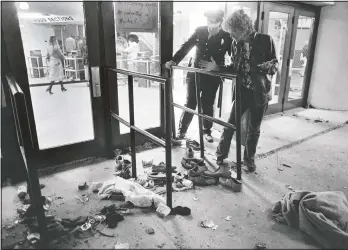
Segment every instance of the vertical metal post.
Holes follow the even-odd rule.
[[[170,84],[171,86],[171,107],[172,111],[171,109],[172,114],[171,112],[172,118],[172,136],[175,140],[176,138],[176,134],[175,117],[174,106],[172,104],[174,102],[173,99],[173,90],[174,86],[173,82],[174,82],[173,74],[173,70],[171,69],[170,68],[168,77],[170,78],[171,84]]]
[[[166,164],[166,179],[167,201],[167,206],[171,208],[172,208],[172,167],[171,150],[172,146],[171,143],[171,134],[172,130],[171,126],[172,124],[172,116],[171,112],[173,107],[171,102],[172,98],[172,78],[168,78],[168,79],[165,84],[165,134],[166,148],[165,146],[166,158],[165,160]]]
[[[237,169],[237,180],[241,180],[241,93],[240,78],[238,75],[236,79],[235,92],[236,96],[235,97],[235,102],[236,114],[235,112],[236,118],[235,116],[236,124],[236,147]]]
[[[202,107],[200,95],[201,90],[200,85],[200,76],[196,71],[195,73],[195,79],[196,93],[196,97],[198,109],[198,113],[201,114],[202,112]],[[200,147],[201,154],[201,158],[204,158],[204,149],[203,130],[203,118],[199,116],[198,115],[199,129]]]
[[[129,103],[129,113],[130,125],[133,126],[135,125],[134,118],[134,100],[133,81],[133,76],[129,75],[128,76],[128,83]],[[131,150],[132,170],[132,177],[135,178],[136,178],[137,174],[136,173],[136,156],[135,137],[135,132],[132,127],[130,129]]]

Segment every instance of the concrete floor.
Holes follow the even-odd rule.
[[[269,214],[272,204],[282,198],[282,195],[288,192],[287,183],[297,190],[324,191],[328,190],[343,191],[348,198],[348,167],[348,125],[337,126],[345,123],[348,119],[348,112],[339,112],[297,109],[287,113],[267,117],[262,126],[263,133],[260,138],[258,168],[255,174],[243,174],[243,189],[241,193],[235,193],[220,186],[203,187],[183,192],[173,193],[173,205],[189,206],[193,214],[187,217],[171,216],[161,220],[153,211],[134,209],[134,214],[128,216],[113,230],[105,229],[105,233],[114,233],[117,237],[109,238],[98,235],[81,241],[71,237],[52,247],[57,249],[68,248],[113,248],[117,241],[129,243],[131,248],[251,248],[257,243],[262,242],[267,244],[267,248],[290,249],[313,249],[320,248],[309,237],[287,226],[276,223]],[[104,206],[115,202],[98,200],[95,194],[86,191],[91,197],[91,201],[85,204],[78,203],[74,197],[83,193],[77,190],[77,183],[81,181],[104,181],[113,178],[113,160],[96,160],[88,162],[63,166],[59,171],[41,177],[40,182],[47,185],[42,191],[44,195],[52,197],[54,201],[49,213],[61,217],[72,218],[81,215],[93,215]],[[7,225],[16,219],[16,207],[21,206],[16,196],[17,186],[2,188],[2,224]],[[155,164],[165,159],[164,149],[158,148],[137,154],[137,164],[141,173],[141,160],[155,159]],[[2,235],[3,247],[23,239],[23,229],[17,228],[13,230],[3,230]],[[199,222],[204,219],[209,219],[219,226],[215,231],[200,227]],[[184,151],[177,147],[173,152],[173,165],[180,167],[180,161]],[[207,146],[207,159],[213,162],[216,143]],[[155,235],[148,235],[145,231],[146,227],[154,227]],[[277,168],[282,162],[292,166],[281,171]],[[235,158],[234,144],[231,146],[230,161]],[[313,123],[317,117],[329,122]],[[218,139],[219,133],[214,130],[214,138]],[[226,216],[231,216],[231,221],[225,221]],[[277,149],[289,145],[283,150],[277,151]],[[191,131],[192,138],[198,134]],[[317,132],[322,134],[313,137]],[[304,140],[312,135],[312,139]],[[54,199],[60,196],[64,199]],[[212,164],[211,169],[217,168]],[[298,144],[299,139],[304,142]],[[330,127],[332,131],[326,132]],[[199,198],[195,202],[194,197]]]

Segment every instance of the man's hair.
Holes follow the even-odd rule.
[[[244,10],[240,8],[240,10],[235,11],[228,16],[223,22],[222,26],[223,30],[227,32],[232,33],[235,31],[240,31],[245,32],[254,30],[253,29],[253,22],[250,16],[246,14]]]
[[[128,41],[139,43],[139,39],[137,35],[133,34],[130,34],[128,37]]]

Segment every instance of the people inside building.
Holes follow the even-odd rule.
[[[138,55],[138,54],[140,51],[139,40],[138,36],[134,34],[130,34],[128,37],[128,47],[123,52],[127,54],[128,68],[129,70],[133,71],[137,70],[135,68],[135,64],[134,60],[137,59]]]
[[[51,85],[45,90],[51,94],[53,94],[52,89],[54,81],[55,82],[60,82],[61,84],[61,91],[65,91],[67,90],[64,86],[62,82],[64,78],[63,64],[62,61],[64,61],[64,56],[61,51],[56,38],[55,36],[51,36],[49,40],[48,53],[47,57],[49,61],[49,78]]]
[[[183,58],[187,55],[194,46],[196,46],[196,50],[193,61],[193,67],[199,68],[201,60],[208,61],[214,61],[219,65],[224,65],[225,57],[226,52],[231,53],[231,46],[232,40],[229,33],[222,30],[221,27],[224,15],[224,11],[220,10],[211,10],[204,13],[207,20],[207,26],[198,27],[188,40],[184,43],[171,60],[166,63],[166,67],[169,68],[180,63]],[[201,98],[203,114],[210,116],[214,116],[214,105],[216,94],[221,82],[221,78],[204,74],[199,74],[200,85],[201,87],[200,98]],[[197,105],[195,77],[195,73],[191,72],[187,72],[187,88],[186,107],[195,110]],[[193,114],[184,111],[181,116],[177,138],[181,139],[185,138],[189,126],[193,118]],[[209,142],[213,142],[213,138],[211,134],[212,122],[205,120],[203,121],[204,135],[205,139]]]
[[[242,9],[234,12],[224,20],[223,29],[231,34],[231,35],[237,42],[237,55],[232,59],[233,63],[229,66],[220,67],[213,62],[206,62],[203,68],[224,71],[231,73],[237,73],[237,84],[241,84],[241,117],[247,109],[249,110],[248,123],[248,128],[244,153],[244,163],[250,173],[256,170],[255,159],[255,155],[260,134],[260,129],[262,121],[268,107],[268,102],[272,99],[271,86],[271,77],[278,71],[278,63],[274,43],[270,36],[256,32],[253,27],[252,19]],[[228,167],[223,165],[223,160],[228,157],[232,138],[233,138],[234,130],[230,128],[224,128],[216,151],[217,159],[217,164],[221,165],[219,172],[223,175],[228,175],[229,171]],[[234,102],[228,123],[235,125],[235,117],[236,107]]]
[[[70,36],[66,38],[65,43],[65,48],[67,53],[69,53],[73,50],[76,50],[76,42],[73,36],[70,35]]]

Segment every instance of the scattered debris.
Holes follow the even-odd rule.
[[[122,150],[120,149],[115,149],[114,152],[115,157],[116,157],[122,154]]]
[[[145,161],[143,159],[142,164],[144,168],[152,167],[153,165],[153,160]]]
[[[162,249],[164,247],[165,243],[161,243],[163,244],[156,245],[156,247]]]
[[[230,217],[232,216],[228,216],[224,219],[227,221],[231,221],[232,218]]]
[[[155,232],[153,228],[147,228],[146,231],[147,234],[154,234]]]
[[[284,168],[278,167],[279,172],[280,171],[284,171]]]
[[[267,249],[266,244],[267,243],[261,243],[263,242],[255,244],[254,249]]]
[[[161,202],[158,206],[156,212],[162,217],[164,217],[170,214],[171,210],[170,208],[163,203]]]
[[[121,243],[117,242],[115,246],[115,249],[130,249],[129,243]]]
[[[295,117],[299,117],[299,115],[295,113],[295,114],[292,115]]]
[[[318,118],[314,120],[315,123],[319,123],[323,122],[323,119],[319,118]]]
[[[115,237],[115,235],[114,234],[110,235],[102,232],[100,230],[96,230],[98,231],[100,235],[107,237]]]
[[[40,240],[40,234],[38,233],[31,233],[33,234],[29,234],[27,237],[28,241],[32,244],[34,245],[38,243]]]
[[[85,203],[89,201],[89,197],[85,194],[83,194],[82,197],[83,198],[81,198],[77,196],[74,197],[77,199],[83,203]]]
[[[21,186],[18,188],[18,192],[17,192],[19,200],[20,199],[24,199],[26,197],[27,193],[27,187],[25,186]]]
[[[84,190],[88,188],[88,186],[86,182],[82,183],[79,183],[78,186],[78,190]]]
[[[285,185],[289,190],[294,191],[293,187],[291,185],[287,184]]]
[[[200,227],[207,228],[213,228],[215,225],[213,221],[209,220],[202,220],[200,225],[202,226]]]
[[[289,165],[284,163],[282,165],[289,168],[293,168]]]
[[[177,215],[187,216],[191,214],[191,209],[187,207],[178,206],[174,208],[173,208],[171,212],[171,214],[175,215],[179,214]]]
[[[218,225],[215,225],[212,229],[214,232],[218,227]]]
[[[193,197],[193,200],[196,201],[199,199],[197,197]]]
[[[93,193],[94,193],[98,192],[101,187],[102,187],[103,183],[101,182],[93,182],[91,185],[91,189]]]

